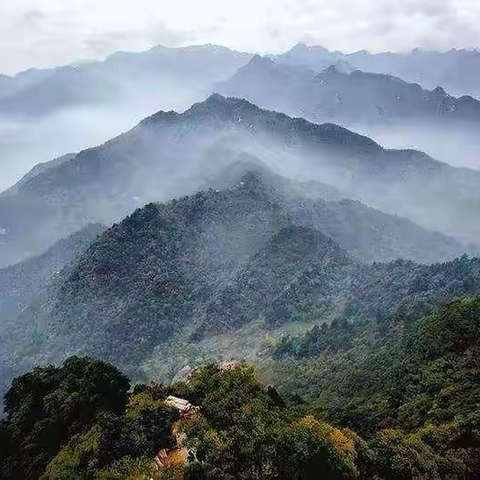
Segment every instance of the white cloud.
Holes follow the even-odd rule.
[[[242,50],[259,51],[278,51],[286,49],[301,40],[349,51],[366,48],[373,51],[390,50],[404,50],[416,47],[445,49],[480,45],[480,1],[474,0],[212,0],[0,0],[0,72],[13,73],[34,66],[42,67],[67,63],[84,58],[99,58],[117,50],[142,50],[159,43],[174,46],[190,43],[219,43]]]

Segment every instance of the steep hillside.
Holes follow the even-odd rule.
[[[478,470],[478,432],[473,414],[471,421],[431,422],[425,412],[414,412],[429,423],[412,431],[395,428],[380,429],[362,436],[343,425],[326,423],[324,411],[311,412],[313,405],[294,395],[280,395],[274,386],[263,383],[251,366],[246,364],[206,365],[191,372],[186,381],[166,386],[156,383],[138,384],[129,392],[130,380],[113,366],[90,358],[70,357],[61,367],[43,366],[16,378],[5,399],[7,418],[0,423],[0,475],[6,480],[48,478],[54,479],[83,477],[100,478],[181,478],[187,480],[202,478],[241,478],[246,480],[287,478],[311,480],[319,477],[331,480],[339,478],[377,479],[382,480],[402,478],[475,478]],[[413,350],[408,353],[407,360],[417,373],[425,350],[415,343],[425,338],[421,333],[411,336]],[[466,302],[456,310],[463,323],[474,329],[473,322]],[[462,379],[437,374],[437,379],[456,387],[466,386]],[[461,415],[476,410],[470,405],[452,405],[452,412]],[[449,338],[452,342],[465,340],[465,334],[453,332]],[[462,365],[464,374],[475,370]]]
[[[282,229],[257,253],[249,261],[208,303],[202,315],[205,319],[199,331],[195,332],[195,338],[200,338],[207,333],[217,333],[242,327],[254,319],[262,317],[268,324],[273,325],[292,320],[291,313],[295,310],[298,293],[296,289],[291,287],[307,274],[316,277],[321,287],[315,291],[315,295],[326,299],[334,296],[337,279],[345,275],[345,270],[351,261],[343,250],[330,239],[317,231],[307,227],[289,226]],[[286,295],[292,303],[282,303],[278,300]]]
[[[188,371],[184,380],[168,385],[157,383],[137,384],[130,390],[130,380],[112,365],[90,358],[70,357],[60,366],[39,367],[14,379],[4,398],[5,418],[0,421],[0,476],[6,480],[48,478],[54,479],[83,477],[100,478],[208,478],[279,479],[353,478],[386,480],[417,478],[478,478],[480,449],[478,376],[479,370],[480,298],[474,297],[456,301],[421,319],[406,318],[373,343],[367,324],[335,322],[330,326],[316,327],[298,340],[284,337],[274,352],[275,362],[263,364],[263,383],[250,365],[237,362],[205,365]],[[272,375],[281,389],[269,384]],[[303,251],[306,245],[301,242],[296,244]]]
[[[194,361],[207,353],[217,358],[239,354],[220,339],[213,349],[209,343],[221,338],[231,341],[251,337],[252,333],[239,333],[253,327],[255,341],[242,349],[242,355],[256,355],[264,338],[281,334],[284,329],[301,328],[344,317],[356,322],[369,317],[392,319],[400,312],[422,313],[449,299],[475,292],[480,286],[477,260],[464,258],[450,263],[428,266],[402,261],[386,264],[361,265],[357,258],[371,259],[375,252],[395,258],[410,245],[393,236],[396,229],[371,236],[369,230],[381,230],[384,215],[350,202],[313,202],[311,211],[306,203],[295,203],[272,185],[281,181],[273,177],[273,184],[258,174],[247,174],[242,180],[226,190],[210,190],[163,204],[149,204],[108,230],[75,261],[56,275],[19,315],[3,339],[3,379],[40,361],[58,361],[73,353],[91,354],[116,362],[137,378],[143,374],[166,377],[186,361]],[[368,217],[368,224],[351,220],[357,213]],[[398,242],[392,250],[391,238]],[[119,344],[124,354],[118,357]],[[350,220],[348,229],[342,225]]]
[[[56,274],[85,250],[106,227],[98,224],[90,224],[82,230],[65,239],[59,241],[40,256],[28,259],[20,263],[0,270],[0,331],[5,331],[5,324],[6,320],[14,318],[22,308],[28,305],[31,301],[52,278]]]
[[[405,310],[382,332],[382,319],[354,323],[336,322],[329,326],[317,327],[300,337],[284,337],[274,350],[275,361],[269,363],[265,373],[287,391],[294,391],[314,401],[328,412],[331,421],[339,422],[367,435],[383,428],[397,428],[409,433],[425,426],[424,436],[439,426],[444,429],[445,439],[464,428],[464,438],[456,442],[478,446],[478,419],[479,395],[475,380],[478,373],[479,310],[480,302],[478,296],[456,300],[421,318]],[[435,446],[448,446],[438,438]]]
[[[297,224],[308,225],[327,233],[354,257],[366,262],[391,261],[399,258],[412,260],[422,263],[432,263],[463,254],[468,247],[445,235],[428,231],[405,218],[386,214],[376,209],[370,208],[358,201],[345,199],[338,201],[309,200],[298,197],[288,205],[290,214]]]
[[[140,123],[135,129],[96,148],[83,151],[70,159],[29,178],[16,188],[0,197],[0,228],[3,233],[0,248],[0,264],[12,263],[43,250],[60,238],[70,234],[89,222],[111,223],[120,219],[137,207],[149,202],[165,200],[194,192],[217,178],[218,173],[248,155],[275,171],[304,180],[315,180],[337,187],[343,196],[352,196],[387,212],[405,216],[428,228],[475,241],[480,239],[478,225],[480,173],[463,169],[453,169],[418,152],[385,150],[368,138],[331,124],[317,125],[259,108],[245,101],[213,95],[207,101],[195,105],[183,114],[160,112]]]

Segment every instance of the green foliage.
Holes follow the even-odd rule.
[[[313,296],[328,298],[333,296],[336,279],[342,275],[347,265],[351,262],[346,254],[331,240],[311,228],[290,225],[282,230],[257,254],[249,262],[240,272],[236,279],[221,292],[208,306],[205,314],[211,323],[227,322],[229,329],[244,325],[261,313],[270,325],[280,324],[291,320],[311,320],[311,310],[317,305],[312,300]]]
[[[480,291],[480,260],[465,257],[441,264],[421,265],[402,260],[384,264],[360,265],[332,240],[309,226],[294,225],[281,200],[252,175],[225,192],[211,190],[162,205],[149,204],[106,232],[76,263],[65,269],[19,319],[18,332],[23,326],[31,344],[18,350],[19,363],[52,353],[53,358],[80,349],[117,361],[138,376],[139,365],[155,351],[158,364],[175,365],[186,353],[178,345],[193,348],[207,338],[216,347],[217,339],[239,337],[256,320],[256,332],[269,333],[270,350],[262,349],[254,358],[263,374],[279,387],[261,385],[252,368],[244,364],[221,372],[214,364],[196,370],[187,381],[167,388],[156,384],[138,385],[129,395],[129,380],[111,365],[87,358],[71,357],[60,369],[48,365],[16,378],[4,399],[6,418],[0,425],[2,476],[7,479],[54,478],[113,478],[139,474],[158,450],[175,444],[172,428],[178,421],[178,413],[164,405],[168,393],[186,398],[201,409],[199,414],[179,426],[186,433],[191,460],[186,473],[191,478],[316,478],[320,472],[323,477],[452,478],[472,475],[479,470],[480,426],[479,380],[480,376],[480,299],[475,297],[456,301],[438,309],[442,303]],[[275,337],[291,326],[302,325],[304,335]]]
[[[343,477],[350,478],[359,476],[356,464],[357,454],[353,440],[343,432],[317,420],[313,417],[307,416],[283,429],[279,435],[280,445],[277,454],[278,468],[282,478],[314,479],[319,477],[324,478],[339,478]]]
[[[70,358],[62,368],[44,367],[16,379],[6,397],[7,417],[0,425],[2,478],[101,479],[142,478],[153,475],[153,458],[160,449],[175,447],[179,440],[188,451],[188,464],[164,472],[165,478],[207,479],[292,479],[296,480],[354,478],[364,479],[445,478],[473,478],[479,470],[480,437],[478,395],[478,383],[470,383],[478,356],[480,297],[455,302],[418,321],[400,326],[354,371],[343,371],[344,383],[338,382],[337,389],[351,388],[350,396],[343,392],[346,403],[339,409],[330,404],[325,413],[338,424],[357,425],[365,434],[366,441],[352,430],[326,421],[320,416],[308,413],[316,408],[292,396],[281,398],[275,387],[263,385],[250,365],[240,364],[220,368],[213,364],[194,370],[186,380],[166,388],[158,384],[139,385],[127,396],[128,380],[111,366],[90,359]],[[165,404],[168,393],[185,398],[200,409],[181,419],[178,412]],[[383,369],[363,389],[359,384],[371,368]],[[329,394],[336,395],[334,386],[330,384]],[[406,375],[399,385],[398,375]],[[354,349],[354,338],[350,346],[341,348]],[[108,385],[98,385],[100,378]],[[339,355],[332,349],[328,355]],[[382,427],[387,421],[392,427]]]
[[[40,361],[60,362],[74,351],[114,362],[136,380],[145,380],[142,368],[149,357],[177,342],[187,345],[172,358],[167,354],[158,363],[173,365],[185,356],[186,350],[214,334],[232,334],[251,322],[262,318],[267,329],[279,329],[294,322],[318,324],[325,320],[377,321],[377,330],[384,335],[399,318],[428,312],[444,301],[480,290],[479,260],[465,258],[439,265],[421,265],[405,260],[386,264],[360,265],[356,261],[387,260],[400,257],[424,259],[438,247],[444,254],[434,253],[433,258],[450,258],[450,248],[457,249],[449,240],[422,230],[410,223],[350,201],[328,202],[301,198],[298,185],[265,172],[245,174],[239,182],[237,177],[228,189],[204,191],[162,204],[148,204],[109,229],[74,262],[53,277],[45,290],[22,310],[4,343],[6,360],[0,371],[0,377],[11,378],[13,373],[27,370]],[[123,345],[124,355],[118,356],[118,345]],[[349,338],[340,338],[339,349]]]
[[[350,325],[348,340],[338,347],[339,327],[333,324],[329,327],[316,328],[301,338],[284,338],[274,351],[278,362],[271,367],[276,373],[276,379],[284,389],[302,391],[322,407],[330,421],[346,425],[370,439],[369,445],[375,453],[380,474],[385,478],[460,478],[478,471],[480,393],[478,388],[480,375],[480,296],[455,301],[418,320],[397,316],[388,335],[380,335],[370,322],[360,322]],[[291,373],[302,371],[301,375],[290,377]]]
[[[12,453],[6,460],[6,464],[13,463],[15,467],[14,479],[20,472],[20,478],[38,478],[50,461],[69,438],[88,431],[102,413],[122,414],[125,408],[130,381],[114,367],[103,362],[87,358],[71,357],[59,369],[52,366],[36,369],[15,379],[5,396],[4,403],[6,418],[2,423],[2,427],[8,434],[12,447]]]
[[[406,434],[398,430],[392,429],[387,429],[378,432],[371,441],[371,446],[376,453],[378,473],[382,478],[393,479],[416,478],[462,478],[469,473],[473,475],[474,471],[469,471],[461,460],[461,453],[459,458],[455,454],[437,450],[423,441],[420,434]]]
[[[62,448],[52,461],[48,465],[42,478],[45,480],[49,479],[76,478],[83,478],[91,468],[89,464],[97,455],[99,448],[99,443],[102,430],[99,425],[94,425],[88,432],[82,435],[74,436],[64,448]]]
[[[123,457],[108,468],[99,471],[96,477],[100,480],[123,480],[127,478],[130,479],[144,479],[146,474],[150,473],[152,470],[152,461],[151,457],[137,458]]]
[[[130,396],[125,416],[106,414],[99,418],[97,423],[92,430],[83,436],[72,438],[49,465],[46,471],[45,478],[61,478],[66,471],[91,478],[123,478],[122,474],[144,468],[144,458],[150,458],[149,469],[156,453],[163,448],[168,448],[176,444],[172,435],[172,423],[178,420],[179,415],[177,411],[165,405],[164,398],[158,396],[159,390],[154,385],[150,386],[144,385],[140,393],[134,393]]]
[[[274,389],[265,388],[256,377],[251,367],[244,365],[222,371],[211,365],[194,372],[185,385],[176,386],[178,391],[201,407],[201,414],[185,427],[190,446],[195,453],[194,460],[187,470],[187,478],[241,478],[245,479],[294,478],[302,479],[325,478],[351,478],[360,476],[360,468],[367,468],[366,458],[371,455],[365,443],[351,432],[336,429],[312,417],[296,418],[293,410],[286,406]],[[361,458],[363,463],[362,467],[357,467],[357,461]]]
[[[6,419],[0,424],[0,436],[2,447],[0,456],[1,478],[10,479],[36,479],[44,474],[44,478],[60,479],[65,478],[96,478],[101,470],[107,471],[111,467],[115,472],[128,457],[132,464],[146,457],[152,459],[158,450],[174,444],[171,428],[172,423],[179,418],[178,412],[164,404],[166,392],[162,386],[156,384],[136,386],[132,394],[128,395],[130,381],[114,367],[101,361],[70,356],[60,369],[50,366],[36,369],[14,380],[12,386],[5,396]]]
[[[211,365],[195,370],[188,380],[166,389],[157,384],[138,385],[126,400],[128,381],[108,365],[88,359],[72,357],[59,369],[48,367],[27,374],[29,388],[18,389],[8,394],[8,415],[0,430],[1,438],[6,441],[1,460],[2,478],[95,479],[140,478],[152,474],[153,458],[160,449],[174,447],[182,436],[190,452],[190,463],[183,467],[186,478],[209,478],[270,479],[281,478],[314,479],[321,473],[324,478],[353,478],[373,472],[372,454],[365,442],[352,432],[335,428],[311,416],[298,417],[271,386],[266,388],[255,375],[252,367],[243,364],[223,370]],[[19,442],[19,430],[27,429],[25,417],[15,416],[16,412],[38,387],[37,404],[47,396],[59,396],[68,403],[68,398],[56,391],[66,388],[65,381],[71,389],[83,384],[86,390],[76,391],[83,403],[76,408],[77,416],[75,428],[69,421],[55,427],[63,440],[46,446],[44,435],[41,443],[32,448],[33,437],[28,438],[29,444]],[[113,378],[117,377],[118,394],[124,403],[121,411],[106,407],[98,391],[85,383],[84,374],[88,372],[103,371],[109,394],[114,385]],[[178,411],[167,406],[164,400],[168,391],[185,397],[201,408],[197,413],[180,420]],[[46,423],[46,411],[34,410],[31,405],[29,419],[33,424]],[[24,375],[14,382],[16,386],[27,383]],[[33,465],[32,451],[43,460]],[[87,418],[86,411],[91,412],[96,404],[96,414]],[[47,383],[53,374],[56,382]],[[112,406],[111,397],[106,405]],[[8,450],[11,444],[17,449]],[[45,395],[48,386],[50,394]]]

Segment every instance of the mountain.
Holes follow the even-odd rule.
[[[116,477],[163,474],[176,458],[174,473],[193,479],[200,475],[251,478],[317,478],[320,467],[328,478],[429,478],[473,477],[478,468],[478,367],[480,298],[473,296],[480,288],[480,259],[464,257],[448,262],[425,266],[409,261],[366,264],[354,259],[333,239],[339,235],[335,223],[318,220],[319,210],[328,209],[328,202],[317,203],[315,218],[319,229],[296,224],[295,191],[292,182],[259,170],[245,175],[225,190],[212,189],[163,204],[149,204],[104,232],[73,261],[52,276],[0,338],[1,384],[36,365],[49,362],[14,379],[4,398],[5,417],[0,423],[0,471],[3,479],[62,478],[83,475]],[[60,367],[49,363],[63,361],[70,353],[95,354],[129,370],[136,385],[131,390],[129,379],[114,366],[92,358],[68,357]],[[161,385],[184,365],[189,377],[172,385]],[[23,264],[28,272],[42,271],[42,260]],[[257,365],[265,384],[255,374],[251,366],[237,362],[244,357]],[[137,384],[142,376],[156,383]],[[347,201],[350,211],[357,204]]]
[[[157,46],[145,52],[136,53],[118,52],[110,56],[106,60],[59,67],[49,70],[38,70],[32,69],[13,78],[13,93],[0,101],[0,115],[45,115],[61,109],[66,109],[76,105],[111,103],[129,103],[133,105],[143,102],[149,102],[150,111],[155,109],[155,105],[164,108],[183,108],[209,94],[212,83],[227,78],[248,61],[251,55],[230,50],[224,47],[212,45],[200,45],[178,48],[172,48]],[[166,102],[166,97],[170,97],[170,106]]]
[[[480,53],[476,50],[452,49],[446,52],[430,51],[416,49],[406,53],[396,53],[386,52],[374,54],[364,50],[348,54],[337,51],[331,51],[320,46],[309,46],[303,43],[299,43],[289,51],[275,58],[283,63],[308,67],[318,72],[339,61],[345,62],[357,69],[367,72],[386,74],[399,77],[408,82],[417,83],[428,89],[434,89],[439,86],[444,87],[450,94],[458,96],[469,95],[476,97],[480,97],[480,89],[476,80],[480,74]]]
[[[308,46],[306,43],[300,42],[291,49],[279,55],[270,55],[269,58],[283,64],[308,68],[314,71],[319,72],[333,65],[337,66],[339,62],[345,62],[350,68],[355,69],[356,67],[349,64],[343,60],[341,52],[331,52],[327,49],[321,46]]]
[[[475,220],[478,215],[480,173],[464,169],[455,169],[434,160],[419,152],[385,150],[368,138],[331,124],[317,125],[281,114],[261,109],[243,100],[214,95],[202,103],[196,104],[184,113],[160,112],[146,119],[131,131],[95,148],[85,150],[57,165],[33,176],[0,196],[0,228],[3,233],[0,248],[0,264],[15,263],[26,257],[40,253],[57,240],[77,231],[88,222],[109,224],[122,218],[137,207],[152,201],[162,201],[197,191],[215,179],[220,171],[245,158],[253,158],[275,172],[303,180],[314,180],[339,188],[342,197],[354,197],[388,213],[402,215],[429,229],[455,235],[474,242],[479,240],[478,224]],[[463,250],[468,251],[475,247],[464,245]]]
[[[167,378],[171,369],[179,368],[185,355],[204,355],[206,350],[218,357],[236,352],[222,342],[253,337],[242,329],[254,328],[255,341],[242,352],[253,355],[263,338],[295,326],[310,325],[320,318],[332,320],[344,314],[353,320],[362,318],[363,313],[388,314],[404,305],[421,313],[450,298],[471,293],[479,287],[478,260],[463,259],[458,269],[453,263],[428,266],[407,262],[367,265],[357,259],[371,260],[375,252],[388,258],[396,258],[402,248],[409,249],[408,239],[402,246],[402,238],[392,238],[397,232],[382,232],[382,213],[375,222],[376,213],[350,202],[308,204],[292,201],[259,174],[248,174],[226,190],[208,190],[163,204],[149,204],[106,231],[73,262],[57,273],[18,315],[3,339],[2,379],[41,361],[59,361],[69,354],[88,354],[115,361],[137,378],[153,370]],[[352,223],[347,229],[343,225],[356,215],[365,215],[369,222]],[[442,246],[442,237],[432,237],[426,241],[424,253],[436,243]],[[263,326],[251,327],[260,319]],[[372,286],[366,294],[363,284]],[[119,344],[124,353],[118,357]],[[345,248],[357,255],[355,259]]]
[[[432,91],[423,89],[417,84],[408,83],[396,77],[384,74],[367,73],[357,70],[347,73],[342,72],[332,65],[319,73],[299,67],[293,67],[257,56],[227,81],[219,85],[220,94],[224,90],[226,95],[240,97],[261,105],[269,103],[269,99],[263,99],[270,91],[272,104],[276,102],[285,102],[308,118],[316,118],[323,121],[329,118],[341,123],[380,122],[392,122],[399,118],[410,119],[439,117],[446,119],[480,122],[480,102],[469,96],[458,98],[450,96],[440,86]],[[265,108],[274,108],[273,104]]]
[[[37,163],[99,144],[129,129],[146,116],[159,109],[183,111],[194,102],[201,101],[214,91],[213,85],[229,78],[251,59],[251,55],[212,45],[200,45],[173,49],[159,46],[142,53],[118,52],[102,62],[81,62],[67,66],[44,70],[30,69],[15,76],[1,79],[0,96],[0,156],[4,174],[0,180],[0,191],[8,188]],[[300,44],[295,48],[274,60],[297,67],[305,66],[319,73],[333,64],[339,72],[350,73],[357,69],[396,76],[408,82],[415,82],[431,90],[441,85],[449,94],[460,97],[469,94],[475,96],[475,80],[478,75],[477,59],[479,54],[475,52],[454,51],[443,54],[417,51],[408,55],[393,54],[373,55],[361,51],[352,56]],[[439,135],[424,125],[422,129],[406,125],[405,130],[398,128],[393,131],[381,129],[360,130],[391,148],[413,148],[425,151],[436,158],[453,164],[479,168],[476,136],[457,128],[451,142],[443,141],[438,146],[438,138],[451,138],[451,131],[445,130]],[[418,75],[409,75],[409,68],[381,68],[383,64],[401,64],[404,60],[422,72]],[[449,79],[458,77],[473,87],[451,88]],[[430,72],[434,72],[435,81],[423,82]],[[364,58],[373,59],[371,68],[365,63]],[[463,98],[461,102],[471,104],[471,99]]]
[[[0,329],[5,330],[5,319],[14,318],[40,291],[50,279],[87,248],[105,228],[100,224],[91,224],[80,231],[65,239],[59,241],[38,257],[28,259],[18,264],[0,270],[0,317],[3,321]]]
[[[166,386],[158,383],[137,384],[130,390],[130,380],[112,365],[92,358],[70,357],[60,367],[46,366],[39,367],[15,379],[5,398],[7,417],[0,424],[2,447],[0,454],[0,474],[5,480],[24,479],[90,477],[122,478],[171,476],[192,480],[196,478],[293,479],[378,478],[384,480],[396,478],[475,478],[478,470],[478,427],[475,384],[466,379],[475,372],[475,357],[467,349],[478,350],[478,345],[469,333],[479,332],[473,314],[478,313],[478,299],[470,299],[446,308],[431,319],[420,320],[417,331],[409,332],[404,344],[399,342],[396,349],[383,352],[374,364],[376,372],[367,372],[365,379],[376,379],[375,373],[382,373],[392,384],[382,385],[381,393],[391,400],[391,394],[401,394],[395,384],[395,374],[409,372],[408,386],[415,388],[415,377],[423,376],[449,386],[452,398],[443,399],[441,408],[430,402],[437,392],[431,387],[419,400],[434,407],[428,412],[419,409],[418,398],[400,407],[413,408],[413,414],[400,419],[400,426],[381,428],[360,435],[344,425],[355,419],[355,411],[336,424],[325,422],[325,411],[319,411],[313,403],[292,393],[280,395],[277,389],[261,379],[250,365],[244,363],[210,364],[191,370],[187,379]],[[429,342],[429,331],[443,332],[449,348],[448,356]],[[386,353],[400,355],[403,366],[397,361],[391,370],[380,360]],[[459,332],[451,329],[449,319],[456,318],[467,330]],[[364,409],[357,425],[369,427],[368,411]],[[376,412],[381,415],[391,411],[384,403]],[[457,396],[469,399],[466,405],[454,400]],[[446,366],[445,372],[435,368],[435,361]],[[407,424],[413,417],[420,425],[413,427]],[[465,365],[461,359],[466,350],[469,362]],[[307,373],[298,368],[297,374],[302,379]],[[449,371],[449,367],[458,367],[461,372]],[[350,365],[345,371],[356,376]],[[438,418],[442,413],[454,419]],[[359,389],[370,393],[368,386]]]
[[[390,75],[367,73],[358,70],[345,73],[332,65],[319,73],[303,68],[256,56],[228,80],[217,85],[217,91],[223,95],[244,98],[262,107],[284,112],[290,115],[303,117],[316,123],[329,121],[366,134],[390,145],[399,146],[414,146],[433,155],[437,158],[451,164],[478,167],[480,159],[478,153],[480,146],[476,132],[480,123],[480,102],[470,96],[452,97],[439,87],[431,91],[423,89],[417,84],[411,84]]]
[[[465,245],[445,235],[429,231],[404,218],[387,214],[367,206],[358,201],[346,199],[325,202],[321,200],[298,199],[289,206],[290,215],[298,224],[311,226],[325,232],[353,256],[365,262],[388,261],[400,258],[413,260],[422,263],[432,263],[457,256],[465,252]]]
[[[420,473],[449,479],[454,472],[466,474],[478,469],[478,396],[477,392],[479,299],[472,297],[480,288],[480,259],[466,256],[432,266],[401,260],[385,263],[364,263],[345,251],[343,222],[352,222],[349,244],[361,246],[368,229],[377,230],[373,220],[356,224],[351,220],[356,208],[375,219],[375,211],[350,201],[299,201],[293,182],[257,169],[221,190],[211,189],[161,204],[148,204],[101,234],[82,253],[46,281],[0,337],[0,378],[3,386],[35,365],[65,361],[62,367],[39,367],[15,379],[5,395],[5,419],[0,424],[0,465],[4,478],[36,478],[44,471],[52,478],[107,469],[110,475],[125,477],[127,471],[150,473],[153,458],[160,449],[196,448],[195,472],[222,472],[256,479],[268,459],[268,471],[286,472],[287,478],[302,470],[306,451],[330,472],[350,472],[353,477],[409,478]],[[129,381],[111,364],[70,354],[95,355],[127,370],[134,380],[169,381],[182,366],[191,372],[185,383],[137,385],[129,395]],[[256,365],[269,387],[263,387],[251,368],[237,363],[245,358]],[[297,463],[277,461],[294,451]],[[177,404],[193,406],[188,413],[170,408]],[[381,238],[369,248],[383,251]],[[254,460],[262,452],[261,469]],[[245,461],[231,462],[244,454]],[[318,477],[317,463],[311,478]]]
[[[60,165],[74,158],[76,154],[68,154],[61,157],[56,158],[47,162],[40,163],[36,165],[26,174],[14,185],[10,188],[3,192],[3,195],[9,195],[18,192],[19,188],[23,185],[28,182],[34,177],[50,169]]]
[[[229,82],[217,85],[250,91],[254,101],[285,112],[266,110],[244,99],[214,94],[183,112],[158,111],[129,131],[101,145],[39,164],[0,196],[0,265],[0,298],[0,397],[4,398],[0,421],[0,479],[12,480],[84,478],[287,479],[477,479],[480,471],[480,255],[480,171],[449,166],[417,150],[391,150],[340,125],[313,123],[297,115],[325,121],[312,98],[319,98],[331,119],[367,127],[445,125],[445,140],[449,129],[477,121],[477,102],[472,97],[453,98],[440,88],[429,91],[390,75],[354,70],[340,53],[299,45],[281,61],[254,56]],[[116,102],[115,76],[98,80],[99,91],[74,92],[93,78],[96,62],[56,71],[29,71],[6,83],[21,81],[23,91],[46,84],[58,88],[59,94],[37,99],[11,116],[22,123],[25,116],[48,115],[50,106]],[[118,54],[105,62],[130,72],[133,61],[148,70],[161,53],[161,63],[187,80],[178,90],[198,94],[195,69],[212,81],[210,66],[194,64],[199,57],[191,48],[137,56]],[[302,66],[313,56],[336,61],[320,72]],[[221,56],[232,57],[223,48],[196,47]],[[148,90],[148,82],[139,82],[138,88]]]
[[[119,52],[102,61],[84,63],[43,70],[30,69],[5,82],[0,82],[0,155],[3,174],[0,180],[0,191],[8,188],[37,163],[101,143],[131,128],[143,118],[160,109],[167,110],[172,109],[183,110],[211,94],[213,83],[226,79],[249,60],[250,55],[214,45],[201,45],[181,48],[170,48],[158,46],[146,52],[135,53]]]
[[[347,426],[368,437],[382,429],[394,429],[426,439],[437,429],[444,429],[444,444],[438,439],[431,444],[435,448],[443,449],[445,458],[452,449],[467,445],[473,449],[478,448],[478,394],[472,381],[478,371],[479,296],[475,295],[446,304],[424,316],[408,311],[399,311],[394,321],[384,317],[364,316],[364,321],[355,323],[335,322],[328,326],[315,327],[304,335],[284,338],[273,348],[275,361],[268,364],[268,379],[284,386],[279,391],[295,391],[307,401],[311,400],[328,413],[327,420]]]

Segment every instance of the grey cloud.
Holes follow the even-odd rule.
[[[48,16],[41,10],[37,9],[31,9],[33,10],[28,10],[22,17],[23,22],[29,27],[37,27],[41,26],[42,22],[47,19]]]
[[[175,47],[192,40],[193,36],[190,32],[185,32],[175,31],[160,23],[147,31],[139,30],[109,31],[90,34],[83,40],[86,52],[94,56],[104,56],[114,51],[121,49],[126,49],[130,45],[152,45],[161,44],[166,46]]]
[[[188,43],[220,43],[240,50],[271,51],[284,50],[301,40],[335,49],[350,51],[365,49],[373,51],[406,50],[417,47],[445,50],[455,47],[480,45],[480,3],[476,0],[231,0],[203,0],[200,8],[197,0],[85,0],[23,0],[19,2],[0,3],[0,73],[12,73],[33,66],[45,66],[72,62],[85,57],[101,57],[118,50],[142,50],[158,44],[176,46]]]

